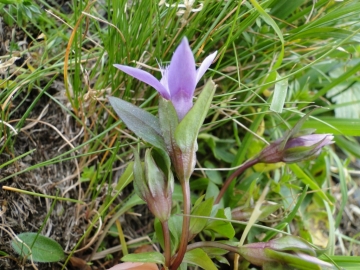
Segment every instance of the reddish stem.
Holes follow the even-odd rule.
[[[190,191],[189,180],[184,180],[186,181],[182,181],[183,201],[183,217],[182,234],[180,240],[179,248],[175,258],[173,258],[170,269],[173,270],[179,269],[178,268],[182,262],[187,249],[188,237],[189,239],[190,211],[191,206],[190,203]]]
[[[253,158],[255,159],[251,159],[242,164],[238,169],[231,174],[225,182],[218,195],[215,201],[214,200],[214,205],[218,204],[229,186],[234,179],[235,179],[247,169],[259,162],[259,158]]]
[[[164,250],[165,262],[165,266],[168,268],[170,265],[171,256],[171,252],[170,235],[168,225],[168,221],[163,221],[165,222],[161,222],[163,232],[164,242]]]

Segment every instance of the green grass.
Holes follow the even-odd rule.
[[[28,59],[23,66],[5,72],[0,82],[1,121],[0,126],[0,155],[9,157],[0,169],[9,168],[35,149],[16,155],[17,138],[10,125],[20,134],[34,117],[34,109],[46,95],[48,102],[63,112],[63,125],[67,125],[65,116],[69,117],[77,131],[82,130],[79,136],[64,134],[66,147],[55,156],[12,173],[0,179],[1,185],[7,185],[9,179],[45,167],[68,161],[78,164],[75,179],[80,184],[74,191],[78,196],[72,199],[87,203],[87,211],[93,213],[84,236],[71,252],[82,246],[81,240],[92,237],[100,220],[105,228],[103,236],[107,234],[112,216],[119,217],[144,202],[131,199],[131,195],[119,204],[118,196],[131,182],[122,177],[123,184],[112,185],[118,167],[126,168],[132,157],[131,144],[144,149],[144,144],[120,122],[107,101],[107,96],[112,95],[133,103],[156,115],[158,97],[155,90],[112,67],[116,63],[142,67],[159,78],[158,63],[167,64],[183,36],[188,38],[197,63],[217,49],[218,55],[212,69],[205,74],[206,79],[212,77],[217,85],[216,93],[198,140],[198,168],[233,168],[258,153],[265,144],[259,137],[268,142],[278,139],[290,127],[312,106],[321,106],[303,126],[318,129],[318,133],[334,133],[337,147],[329,147],[315,160],[288,166],[257,166],[254,171],[249,170],[240,178],[241,182],[233,183],[226,195],[224,207],[251,209],[259,198],[267,182],[271,188],[265,199],[280,205],[282,210],[274,213],[275,221],[268,215],[264,226],[277,225],[290,213],[291,219],[280,228],[287,233],[296,234],[313,243],[318,244],[315,236],[319,231],[310,226],[311,222],[324,222],[329,237],[339,237],[342,213],[348,204],[348,190],[358,185],[348,172],[359,157],[359,143],[353,136],[360,136],[359,83],[360,30],[359,26],[360,4],[357,0],[340,1],[318,0],[217,1],[204,0],[201,12],[191,12],[187,15],[176,15],[182,8],[176,6],[176,0],[173,7],[159,6],[157,1],[68,1],[69,13],[49,5],[47,1],[39,0],[32,5],[43,6],[41,13],[19,18],[15,11],[17,4],[0,4],[0,13],[6,23],[25,33],[28,43],[25,48],[18,45],[15,36],[10,42],[10,51],[0,57],[2,63],[20,55]],[[191,183],[196,198],[203,194],[215,194],[231,171],[210,172],[196,170]],[[352,263],[360,263],[336,255],[350,255],[358,244],[357,239],[345,235],[343,241],[350,244],[345,253],[335,248],[335,241],[329,241],[327,248],[332,259],[351,268]],[[273,231],[255,227],[248,234],[247,242],[254,242],[261,233],[274,236]],[[273,90],[287,80],[289,88],[283,100],[274,99]],[[98,236],[91,245],[95,252],[100,245],[112,248]],[[353,118],[341,116],[342,107],[351,112]],[[283,108],[281,113],[269,110],[272,103],[277,108]],[[234,222],[235,231],[240,232],[245,228]],[[308,209],[315,209],[321,214],[319,218]],[[196,96],[206,80],[201,79]],[[305,186],[309,187],[306,196],[301,192]],[[340,190],[335,193],[333,186],[338,186]],[[338,178],[338,183],[332,182],[332,177]],[[322,191],[310,189],[321,186]],[[201,4],[197,0],[194,9]],[[23,112],[18,119],[20,108]]]

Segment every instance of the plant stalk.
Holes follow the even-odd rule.
[[[182,181],[183,201],[183,217],[182,234],[180,240],[179,248],[175,258],[173,258],[170,269],[173,270],[177,270],[180,265],[183,259],[187,249],[188,237],[189,239],[190,211],[191,206],[190,203],[190,191],[189,180],[184,180],[186,181]]]
[[[163,232],[164,242],[164,249],[165,265],[168,269],[170,265],[171,255],[171,247],[170,238],[170,234],[168,226],[168,220],[161,222]]]
[[[259,163],[259,158],[253,158],[255,159],[251,159],[242,164],[238,169],[231,174],[225,182],[218,195],[215,201],[214,200],[214,205],[218,204],[229,186],[234,179],[235,179],[247,169],[258,163]]]

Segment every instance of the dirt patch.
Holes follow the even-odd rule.
[[[77,177],[73,177],[77,167],[73,160],[64,160],[66,156],[59,159],[56,163],[49,165],[44,164],[37,168],[31,167],[45,162],[64,153],[70,149],[64,140],[62,134],[70,134],[65,122],[66,117],[58,105],[45,96],[42,96],[31,112],[21,131],[16,135],[6,138],[2,144],[6,146],[0,156],[0,164],[4,163],[26,153],[30,153],[2,169],[0,173],[0,180],[30,168],[31,170],[12,177],[2,182],[2,186],[7,186],[40,194],[70,198],[78,198],[79,192],[77,185]],[[56,203],[51,211],[53,200],[24,194],[17,192],[1,190],[0,199],[2,205],[1,228],[3,228],[0,240],[0,249],[10,255],[0,260],[0,269],[17,269],[19,265],[18,257],[9,246],[14,234],[25,232],[38,232],[42,228],[41,233],[57,241],[65,251],[70,251],[75,245],[86,229],[87,224],[81,216],[84,210],[74,203],[64,201]],[[12,108],[22,103],[11,117],[13,124],[22,116],[33,101],[32,95],[25,97],[21,93],[12,103]],[[57,269],[56,264],[50,266],[41,264],[41,269]],[[10,145],[7,140],[12,140]],[[46,217],[50,214],[46,222]]]

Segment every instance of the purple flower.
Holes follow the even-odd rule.
[[[115,64],[115,67],[139,80],[144,82],[156,89],[163,98],[171,101],[176,110],[179,120],[181,120],[191,108],[193,104],[193,97],[196,85],[209,67],[216,56],[217,52],[213,53],[206,58],[196,71],[195,61],[187,39],[185,36],[173,55],[169,66],[163,67],[160,66],[162,77],[160,81],[151,74],[140,69],[123,65]]]
[[[272,143],[268,146],[260,153],[259,158],[260,162],[268,163],[272,163],[281,162],[291,163],[308,160],[314,158],[320,154],[322,148],[325,146],[333,143],[333,139],[334,137],[330,134],[308,134],[304,135],[290,137],[284,144],[284,138],[279,139]]]

